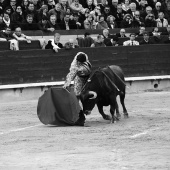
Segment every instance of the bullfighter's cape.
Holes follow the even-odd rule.
[[[37,114],[39,119],[43,124],[48,125],[67,126],[72,126],[78,120],[79,116],[80,109],[81,109],[78,101],[72,89],[70,89],[70,92],[65,89],[61,88],[53,87],[49,89],[38,99]]]

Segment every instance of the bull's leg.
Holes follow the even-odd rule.
[[[101,104],[97,103],[97,106],[100,114],[102,115],[103,119],[107,120],[111,120],[111,117],[110,116],[105,114],[103,110],[103,106]]]
[[[120,101],[123,109],[124,117],[127,118],[128,118],[128,113],[124,103],[125,95],[125,91],[124,93],[120,95]]]
[[[116,102],[116,115],[119,120],[121,116],[121,115],[119,111],[119,107],[117,101]]]
[[[115,118],[115,114],[114,116],[117,105],[117,103],[116,98],[111,100],[110,108],[110,112],[112,116],[111,123],[115,123],[116,121],[117,120],[118,120],[116,116]]]

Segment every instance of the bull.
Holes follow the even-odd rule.
[[[105,120],[111,120],[111,123],[113,123],[117,120],[119,120],[120,116],[119,109],[116,98],[119,94],[120,98],[120,102],[122,106],[124,115],[124,117],[128,117],[128,113],[124,103],[125,95],[125,91],[126,87],[124,75],[123,71],[120,67],[115,65],[111,65],[103,68],[100,68],[96,70],[91,74],[86,83],[82,89],[80,96],[80,99],[82,103],[84,115],[85,113],[86,115],[90,114],[95,105],[96,104],[98,108],[99,112]],[[110,104],[110,110],[111,116],[105,114],[103,110],[103,106],[109,106]],[[116,116],[114,115],[115,111],[116,109]]]

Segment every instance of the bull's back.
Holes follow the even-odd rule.
[[[125,81],[124,74],[123,70],[119,67],[121,66],[111,65],[109,66],[110,68],[113,72],[114,73],[120,77],[123,81]]]

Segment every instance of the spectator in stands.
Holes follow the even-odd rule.
[[[73,1],[70,5],[71,10],[74,12],[79,12],[84,14],[85,10],[81,4],[80,5],[79,0],[73,0]]]
[[[94,3],[93,5],[93,0],[85,0],[86,2],[84,6],[85,9],[89,9],[89,11],[93,11],[95,7]]]
[[[66,13],[68,8],[69,8],[69,5],[67,0],[60,0],[61,8],[62,13],[65,14]]]
[[[160,2],[156,2],[155,7],[152,11],[155,17],[155,19],[158,19],[158,15],[160,12],[164,12],[163,11],[161,8],[161,3]]]
[[[130,8],[131,9],[127,10],[128,15],[129,13],[133,18],[135,16],[136,6],[136,4],[132,2],[131,4],[130,2]]]
[[[47,17],[43,16],[41,20],[38,22],[38,26],[39,30],[41,30],[45,32],[49,31],[52,32],[54,31],[54,28],[51,28]]]
[[[131,33],[130,36],[130,40],[128,40],[124,42],[123,41],[123,46],[134,46],[139,45],[139,42],[135,40],[136,35],[134,34],[136,33]]]
[[[141,16],[144,20],[145,19],[147,15],[152,14],[153,14],[152,11],[152,7],[148,6],[144,9],[146,10],[142,13],[141,12]]]
[[[152,30],[154,31],[150,34],[153,36],[153,40],[155,44],[160,44],[162,40],[161,33],[161,31],[160,33],[158,27],[156,27]]]
[[[0,0],[0,16],[3,16],[3,12],[5,12],[3,10],[5,9],[5,5],[4,0]]]
[[[9,16],[10,17],[12,13],[12,10],[10,6],[8,6],[4,9],[4,13],[7,13]]]
[[[140,41],[140,45],[153,44],[153,41],[150,39],[149,34],[149,33],[145,31],[143,34],[143,40]]]
[[[124,2],[122,4],[122,10],[126,12],[130,9],[130,0],[124,0]]]
[[[70,14],[68,13],[66,13],[64,19],[61,21],[60,26],[61,29],[64,30],[77,29],[77,26],[75,21],[70,19]]]
[[[114,16],[115,16],[114,13],[115,12],[117,11],[118,0],[112,0],[112,4],[110,6],[111,11]]]
[[[90,46],[93,47],[106,47],[106,45],[104,43],[104,39],[103,35],[99,34],[98,36],[97,34],[97,40]]]
[[[3,30],[5,30],[6,25],[3,21],[3,17],[1,15],[0,17],[0,31]]]
[[[15,10],[16,12],[16,7],[17,3],[16,5],[16,0],[10,0],[10,1],[11,15]]]
[[[99,7],[100,5],[101,13],[105,12],[104,11],[104,9],[107,5],[110,9],[110,3],[109,5],[107,0],[101,0],[101,3],[98,3]]]
[[[132,28],[137,28],[141,26],[144,26],[144,22],[142,18],[140,16],[140,12],[139,11],[135,11],[135,12],[132,22]]]
[[[109,38],[110,38],[111,34],[110,34],[108,29],[104,29],[102,33],[104,34],[102,34],[104,38],[104,39]]]
[[[45,48],[46,49],[52,49],[55,51],[53,52],[58,52],[58,48],[59,49],[63,48],[63,44],[61,42],[60,44],[60,39],[61,35],[59,33],[55,33],[54,35],[54,39],[50,39],[48,42],[48,43]]]
[[[6,27],[5,30],[5,32],[2,32],[0,36],[0,38],[7,39],[5,40],[10,42],[10,49],[12,50],[16,50],[14,51],[19,50],[18,45],[18,41],[14,39],[13,35],[11,31],[11,28],[10,27]]]
[[[170,1],[168,2],[167,3],[167,8],[165,12],[165,17],[168,21],[168,22],[170,26]]]
[[[30,15],[32,15],[33,19],[34,22],[37,23],[38,23],[38,12],[36,11],[33,3],[29,3],[28,7],[26,11],[24,11],[24,18],[27,20],[28,13]]]
[[[59,25],[56,21],[57,19],[56,20],[56,15],[52,15],[51,14],[49,23],[50,27],[47,29],[52,32],[56,30],[60,30],[60,26]]]
[[[147,1],[145,0],[141,0],[139,3],[139,5],[138,9],[140,13],[140,15],[143,19],[146,17],[143,18],[143,14],[144,15],[146,11]]]
[[[64,47],[67,49],[79,48],[78,41],[73,39],[69,39],[69,41],[65,43]]]
[[[169,24],[168,23],[167,19],[164,18],[164,13],[162,12],[161,11],[158,15],[158,19],[156,19],[157,25],[157,27],[168,27]]]
[[[30,14],[29,13],[26,17],[26,21],[23,22],[22,26],[22,30],[38,30],[38,24],[34,21],[33,20],[33,16]]]
[[[141,36],[143,36],[143,34],[145,31],[145,27],[141,26],[139,29],[139,31],[136,35],[136,37]]]
[[[14,32],[13,35],[14,38],[19,41],[27,41],[27,43],[31,43],[32,38],[29,36],[25,36],[27,35],[23,34],[20,27],[16,27]]]
[[[113,15],[115,16],[115,20],[117,24],[118,28],[120,28],[121,22],[123,20],[125,13],[122,9],[122,5],[120,4],[117,5],[117,10],[115,11]]]
[[[27,0],[23,0],[21,4],[22,10],[22,11],[26,11],[28,8],[29,1]]]
[[[107,20],[107,24],[109,28],[109,29],[113,29],[118,27],[116,21],[115,22],[115,17],[113,15],[109,15],[111,16],[108,16],[106,22]]]
[[[3,15],[3,21],[6,27],[11,27],[11,22],[9,14],[5,12]]]
[[[73,19],[75,22],[77,27],[75,28],[80,29],[84,29],[84,25],[80,19],[79,20],[79,15],[76,13],[73,14]]]
[[[133,19],[131,15],[130,14],[126,14],[120,24],[120,27],[123,28],[128,28],[132,27],[132,21]]]
[[[165,40],[164,43],[166,44],[170,44],[170,34],[169,32],[168,39],[169,40]]]
[[[102,13],[104,16],[106,22],[108,16],[112,15],[112,12],[110,10],[110,5],[109,7],[108,5],[104,7],[104,11]]]
[[[99,18],[99,20],[97,24],[96,25],[96,29],[108,29],[109,28],[106,21],[104,19],[104,15],[100,15]]]
[[[118,42],[118,37],[115,35],[111,35],[110,38],[105,38],[104,40],[104,44],[107,46],[118,46],[119,45]]]
[[[48,6],[46,5],[42,5],[42,6],[39,11],[38,13],[38,17],[37,17],[39,22],[40,21],[41,21],[43,17],[45,17],[49,19],[50,17],[50,16],[48,12]]]
[[[145,27],[156,27],[157,25],[157,21],[156,23],[155,18],[153,14],[148,14],[145,19],[144,24],[145,22]]]
[[[91,37],[91,34],[89,32],[85,32],[84,34],[84,38]]]
[[[84,28],[87,29],[96,29],[96,22],[95,22],[92,14],[89,14],[87,18],[85,19],[84,24]]]
[[[49,13],[50,17],[51,15],[55,15],[57,19],[57,21],[55,22],[59,23],[63,20],[64,16],[65,13],[61,10],[61,4],[59,3],[58,2],[55,6],[55,8],[50,10]]]
[[[41,7],[43,5],[41,4],[41,0],[30,0],[30,2],[34,4],[34,7],[37,12]]]
[[[101,9],[99,5],[97,5],[94,10],[89,13],[92,14],[95,22],[98,22],[99,21],[99,17],[102,13],[101,14]]]
[[[55,4],[54,0],[48,0],[47,7],[48,5],[48,9],[50,12],[50,10],[55,8]]]
[[[122,30],[121,28],[119,33],[116,33],[116,36],[119,38],[123,38],[127,37],[125,33],[126,33],[126,31],[123,27]]]
[[[22,10],[21,6],[17,6],[16,9],[15,13],[14,11],[13,14],[11,16],[11,23],[14,23],[20,25],[22,22],[23,24],[24,19]]]

